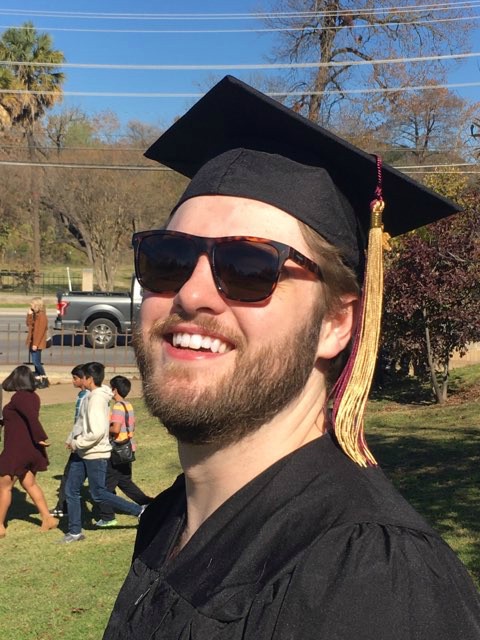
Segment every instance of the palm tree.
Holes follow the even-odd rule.
[[[7,126],[18,125],[23,129],[28,145],[30,161],[34,162],[36,153],[35,125],[49,109],[62,99],[62,85],[66,76],[55,66],[63,63],[65,59],[61,51],[53,49],[52,37],[46,33],[38,33],[32,22],[27,22],[18,28],[10,28],[5,31],[0,39],[0,61],[12,63],[0,68],[0,87],[22,93],[1,93],[0,98],[0,125]],[[33,225],[33,264],[36,274],[40,272],[40,240],[38,168],[30,167],[30,184],[31,192],[30,203]]]

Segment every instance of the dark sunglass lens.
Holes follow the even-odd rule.
[[[198,258],[194,243],[187,238],[164,235],[153,235],[142,238],[137,256],[136,265],[138,279],[144,288],[153,292],[160,293],[175,292],[179,290],[192,274]]]
[[[217,278],[226,297],[236,300],[253,302],[263,300],[270,296],[278,276],[278,268],[279,258],[277,250],[273,246],[256,242],[236,240],[216,245],[214,255],[214,265]]]

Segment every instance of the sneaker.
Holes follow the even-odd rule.
[[[93,524],[97,527],[104,528],[113,527],[117,526],[118,523],[116,519],[109,520],[105,520],[101,519]]]
[[[49,511],[49,513],[51,516],[59,518],[64,517],[66,514],[63,510],[58,508],[54,508]]]
[[[67,544],[71,543],[85,540],[85,535],[81,533],[77,534],[67,533],[58,542],[58,543],[63,544]]]

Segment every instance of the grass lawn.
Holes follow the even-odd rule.
[[[92,530],[91,502],[87,502],[85,533],[87,538],[84,542],[67,546],[54,544],[61,536],[60,530],[41,534],[35,509],[20,490],[15,490],[7,537],[1,541],[0,636],[1,640],[100,640],[115,599],[129,565],[136,529],[136,521],[133,517],[118,515],[119,528],[103,531]],[[480,413],[478,394],[470,393],[464,398],[454,397],[452,403],[442,407],[437,406],[404,404],[390,400],[378,400],[370,402],[367,429],[371,446],[378,460],[401,491],[454,548],[480,585]],[[134,479],[147,493],[155,494],[170,484],[179,472],[175,443],[146,412],[140,400],[134,402],[138,417],[138,455],[134,467]],[[49,452],[51,463],[48,471],[39,475],[39,480],[46,494],[49,505],[53,506],[66,455],[62,444],[72,417],[73,405],[57,405],[42,408],[41,418],[52,443]],[[468,377],[478,390],[480,366],[454,375]]]
[[[88,501],[84,526],[87,539],[81,543],[66,546],[54,543],[64,534],[60,530],[42,533],[39,526],[40,520],[35,508],[20,489],[14,489],[13,501],[9,514],[9,524],[6,538],[0,541],[1,565],[0,598],[0,639],[8,640],[99,640],[118,592],[129,566],[138,520],[130,516],[118,515],[119,527],[114,530],[94,530],[91,519],[97,519]],[[180,471],[176,456],[176,444],[145,411],[140,400],[134,400],[138,424],[138,453],[134,468],[134,480],[148,494],[155,495],[171,484]],[[54,507],[59,482],[67,456],[63,445],[73,414],[73,405],[64,404],[42,407],[41,420],[52,444],[49,449],[50,465],[47,472],[39,474],[38,479],[46,495],[49,506]],[[60,528],[65,529],[67,521],[63,518]]]

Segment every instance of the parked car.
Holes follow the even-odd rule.
[[[70,331],[84,334],[86,343],[93,347],[110,348],[115,345],[117,335],[130,333],[142,301],[142,289],[135,276],[132,276],[130,291],[122,292],[69,291],[57,293],[57,317],[54,323],[54,330]]]

